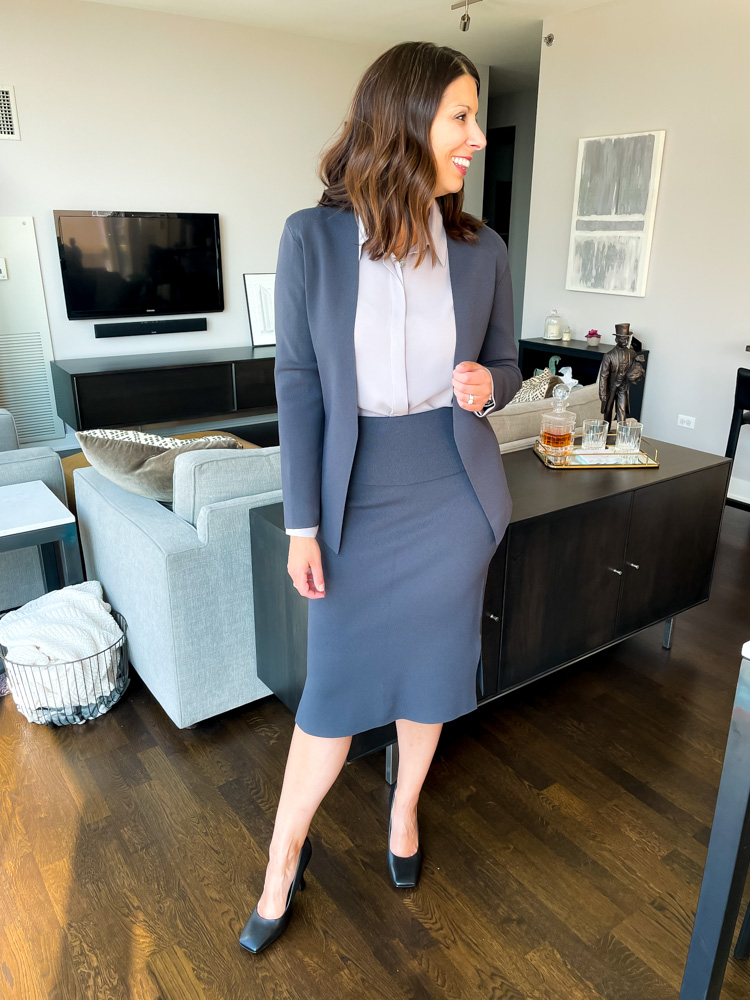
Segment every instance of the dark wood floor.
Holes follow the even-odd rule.
[[[4,998],[212,1000],[251,998],[450,998],[495,1000],[672,1000],[677,998],[703,869],[742,644],[750,638],[750,514],[730,508],[726,512],[712,600],[678,619],[672,652],[662,651],[659,627],[446,725],[420,802],[419,821],[426,862],[417,890],[393,889],[386,868],[387,791],[382,753],[346,766],[313,820],[307,890],[296,896],[289,928],[277,942],[257,957],[241,950],[236,938],[262,890],[266,853],[294,719],[273,696],[186,732],[175,729],[138,679],[112,712],[85,726],[50,729],[27,724],[8,697],[0,701],[0,996]],[[750,996],[749,964],[731,960],[723,996],[735,1000]]]

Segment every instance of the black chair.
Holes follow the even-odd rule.
[[[738,368],[733,413],[725,456],[734,459],[740,432],[742,425],[750,423],[750,369]]]

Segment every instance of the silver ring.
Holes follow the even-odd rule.
[[[468,402],[470,405],[474,403],[474,398],[473,394],[469,394],[468,401]]]

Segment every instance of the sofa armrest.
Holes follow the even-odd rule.
[[[200,531],[155,500],[129,493],[89,467],[74,470],[80,531],[88,578],[101,581],[106,600],[129,621],[128,642],[132,664],[176,726],[186,726],[272,692],[258,680],[255,665],[254,618],[248,508],[264,502],[280,502],[281,490],[209,505],[200,512]]]
[[[0,486],[29,482],[42,480],[61,502],[67,506],[63,470],[59,454],[51,447],[41,446],[0,452]]]
[[[198,517],[196,528],[199,539],[207,545],[223,542],[229,537],[235,537],[240,545],[245,546],[245,550],[249,555],[249,530],[248,511],[253,508],[275,503],[282,502],[282,490],[278,489],[262,493],[206,505],[201,510]]]
[[[174,496],[173,511],[186,522],[196,525],[202,507],[241,497],[260,495],[272,490],[281,489],[280,445],[262,448],[244,449],[225,449],[185,452],[176,456],[173,475]]]
[[[74,469],[75,490],[82,521],[85,517],[85,509],[78,500],[78,492],[82,484],[84,493],[87,489],[95,493],[100,504],[106,504],[112,516],[123,519],[130,527],[130,540],[140,538],[165,557],[171,554],[203,547],[195,528],[166,508],[156,500],[131,493],[114,483],[91,467]],[[81,527],[82,534],[85,527],[82,522]]]
[[[15,450],[19,449],[19,444],[16,425],[13,415],[6,408],[0,408],[0,452]]]

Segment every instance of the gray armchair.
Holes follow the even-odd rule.
[[[87,578],[100,580],[106,600],[128,621],[129,660],[171,720],[181,729],[273,693],[257,676],[254,621],[253,588],[264,584],[252,576],[249,509],[281,501],[280,446],[242,450],[220,449],[182,453],[175,458],[173,509],[122,489],[90,467],[74,471],[76,505]]]
[[[39,480],[43,481],[62,503],[67,504],[63,471],[60,458],[56,451],[49,447],[20,448],[15,421],[12,414],[6,409],[0,408],[0,486],[9,485]],[[42,566],[40,550],[36,547],[22,549],[0,554],[0,613],[20,606],[42,595],[46,589]]]

